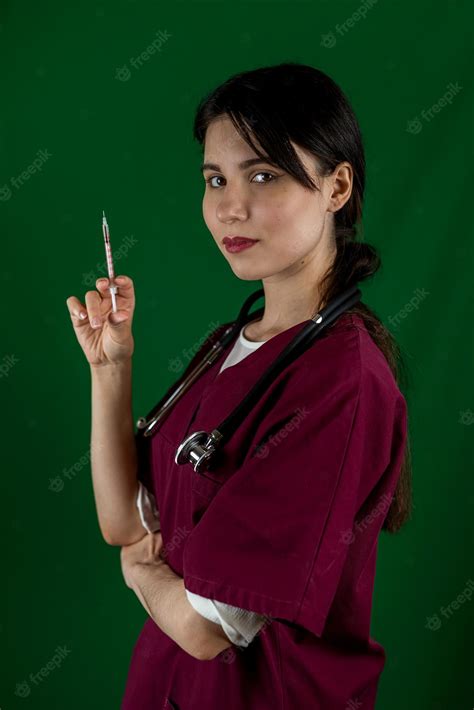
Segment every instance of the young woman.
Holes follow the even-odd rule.
[[[212,431],[237,405],[284,348],[325,304],[349,287],[373,276],[381,263],[375,248],[356,239],[361,220],[365,177],[364,151],[357,120],[343,91],[322,71],[296,63],[286,63],[233,76],[200,102],[193,133],[203,147],[204,223],[237,279],[262,281],[265,302],[262,317],[250,321],[172,408],[151,437],[145,457],[138,456],[131,407],[132,320],[135,304],[133,281],[128,276],[117,277],[119,311],[112,314],[107,278],[85,295],[85,306],[73,296],[67,302],[75,332],[92,369],[92,475],[99,522],[105,541],[120,546],[124,578],[149,614],[134,648],[121,709],[264,710],[374,708],[379,678],[385,663],[384,649],[369,634],[379,532],[397,532],[411,515],[411,478],[406,402],[398,382],[400,354],[391,335],[368,306],[360,302],[338,317],[311,346],[282,371],[226,444],[217,467],[203,473],[175,462],[176,447],[194,430]],[[198,352],[179,380],[186,376],[228,326],[219,326]]]

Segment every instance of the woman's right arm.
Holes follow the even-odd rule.
[[[93,487],[98,520],[102,535],[109,545],[127,545],[137,541],[147,534],[147,530],[143,527],[136,502],[138,490],[137,467],[137,458],[132,411],[132,359],[115,364],[91,365],[92,407],[91,440],[91,462]]]
[[[108,278],[97,279],[96,290],[87,291],[84,305],[76,296],[70,296],[66,302],[77,339],[90,366],[92,382],[92,407],[91,462],[94,494],[99,524],[103,537],[109,544],[121,546],[131,544],[141,539],[148,532],[142,525],[137,503],[137,497],[139,485],[137,475],[137,455],[132,414],[132,358],[134,347],[132,324],[135,305],[135,293],[132,278],[123,275],[114,279],[118,289],[116,298],[118,310],[113,313]]]

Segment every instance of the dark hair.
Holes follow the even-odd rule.
[[[304,186],[312,190],[319,189],[302,164],[290,141],[312,153],[316,159],[315,173],[323,177],[331,174],[340,162],[348,160],[353,170],[353,187],[350,199],[334,214],[336,256],[321,282],[322,306],[346,288],[372,277],[382,264],[375,246],[356,240],[362,220],[362,210],[365,181],[365,157],[359,125],[347,98],[335,82],[323,72],[310,66],[294,62],[286,62],[278,65],[256,69],[234,75],[200,101],[197,109],[193,129],[195,139],[203,146],[209,122],[219,117],[229,117],[238,132],[260,157],[266,156]],[[382,323],[373,310],[360,301],[347,311],[361,316],[370,335],[385,357],[398,384],[405,378],[405,367],[399,347],[390,332]],[[401,470],[393,498],[382,527],[387,532],[397,532],[409,518],[412,510],[412,473],[409,434],[407,438]],[[257,140],[264,152],[255,145],[253,138]]]

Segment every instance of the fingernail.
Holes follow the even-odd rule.
[[[79,313],[79,318],[81,319],[85,319],[86,317],[86,313],[82,312]]]
[[[91,322],[92,327],[97,327],[101,325],[101,322],[99,318],[96,317],[92,319]]]

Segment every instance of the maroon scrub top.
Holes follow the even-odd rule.
[[[139,479],[154,493],[160,513],[161,529],[168,564],[191,592],[271,617],[246,649],[232,645],[211,660],[199,660],[185,652],[148,617],[134,646],[121,710],[295,710],[368,710],[374,708],[379,678],[385,663],[385,649],[369,635],[378,539],[400,472],[406,436],[406,402],[383,355],[370,337],[360,316],[345,312],[306,351],[284,369],[223,448],[212,471],[196,473],[191,464],[177,465],[174,461],[176,449],[186,436],[197,430],[213,431],[230,413],[275,358],[309,321],[304,321],[271,338],[239,362],[218,373],[235,340],[179,400],[151,439],[139,471]],[[229,324],[222,325],[207,340],[178,381],[182,380]]]

